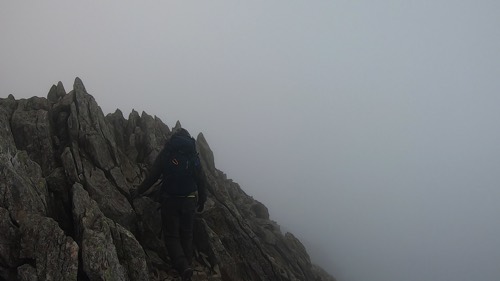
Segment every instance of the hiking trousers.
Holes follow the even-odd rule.
[[[184,272],[187,268],[191,266],[193,251],[193,229],[197,198],[193,197],[168,197],[163,200],[162,209],[162,222],[165,244],[170,258],[176,270],[180,273]]]

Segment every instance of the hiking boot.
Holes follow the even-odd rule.
[[[191,281],[191,278],[193,274],[193,269],[189,267],[183,271],[181,275],[182,279],[182,281]]]

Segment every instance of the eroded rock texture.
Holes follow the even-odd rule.
[[[72,90],[67,94],[61,82],[51,87],[46,98],[35,97],[27,99],[16,100],[12,95],[0,100],[0,281],[7,280],[179,280],[168,258],[161,236],[159,205],[154,186],[148,196],[131,200],[128,190],[140,182],[171,133],[170,129],[158,118],[132,111],[126,120],[121,111],[105,116],[92,96],[88,94],[81,80],[77,77]],[[240,187],[215,167],[213,153],[204,137],[201,133],[197,138],[197,143],[206,174],[206,181],[209,187],[209,197],[205,212],[197,217],[195,228],[196,259],[194,280],[335,280],[311,263],[305,247],[290,233],[283,234],[277,223],[271,221],[266,207],[246,194]]]

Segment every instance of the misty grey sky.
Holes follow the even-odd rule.
[[[273,219],[302,239],[315,261],[342,281],[364,281],[463,280],[500,281],[500,109],[500,1],[441,0],[429,1],[198,1],[47,1],[1,1],[0,6],[0,98],[12,94],[17,98],[46,95],[51,85],[61,80],[69,92],[77,75],[107,114],[119,107],[127,116],[133,108],[159,117],[171,127],[179,120],[193,134],[203,132],[215,153],[217,167],[240,184],[245,191],[267,205]]]

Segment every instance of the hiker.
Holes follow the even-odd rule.
[[[185,129],[181,128],[176,130],[157,157],[146,178],[138,187],[129,190],[133,199],[147,190],[162,176],[161,195],[161,206],[162,228],[167,249],[171,260],[175,268],[182,277],[182,280],[191,280],[193,270],[191,266],[193,251],[193,227],[195,212],[202,212],[207,197],[203,180],[203,172],[196,148],[195,141]]]

